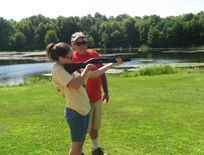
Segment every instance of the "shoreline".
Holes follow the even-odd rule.
[[[8,53],[10,52],[6,53],[0,53],[0,60],[27,60],[42,61],[46,61],[48,60],[46,56],[46,52],[44,51],[42,52],[20,52]]]
[[[42,52],[22,52],[8,53],[10,52],[6,53],[1,53],[0,51],[0,60],[25,60],[42,61],[48,61],[47,57],[46,56],[46,52],[44,51]],[[102,57],[124,57],[137,58],[142,57],[137,54],[139,53],[115,53],[113,54],[99,54],[101,58]],[[146,56],[142,56],[143,59]]]
[[[48,61],[47,57],[46,56],[46,51],[42,51],[38,52],[10,52],[6,53],[4,52],[0,52],[0,60],[25,60],[42,61]],[[148,57],[144,54],[132,53],[122,53],[104,54],[100,54],[99,52],[100,57],[121,57],[138,58],[146,58]],[[203,53],[204,51],[204,50],[165,50],[160,52],[164,53]]]

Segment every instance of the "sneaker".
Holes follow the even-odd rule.
[[[98,149],[93,150],[93,147],[92,150],[92,155],[106,155],[108,154],[104,153],[102,148],[98,147]]]

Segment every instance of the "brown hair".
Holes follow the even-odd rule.
[[[68,44],[63,42],[59,43],[56,43],[58,44],[50,43],[51,44],[47,45],[46,50],[46,55],[49,60],[59,61],[57,60],[59,60],[59,56],[66,57],[66,56],[71,48],[72,47]]]

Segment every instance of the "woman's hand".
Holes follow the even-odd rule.
[[[113,66],[120,65],[118,64],[123,64],[123,62],[121,58],[119,57],[116,59],[117,63],[113,63]]]
[[[96,68],[96,66],[92,64],[88,64],[87,66],[86,64],[85,70],[89,71],[93,69],[95,66]]]

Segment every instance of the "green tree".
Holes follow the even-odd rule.
[[[57,32],[56,28],[54,24],[55,23],[47,23],[45,26],[46,31],[53,30],[56,32]]]
[[[186,24],[186,34],[187,32],[186,36],[188,43],[187,41],[187,45],[191,46],[192,45],[202,45],[204,43],[203,40],[204,27],[203,23],[202,23],[197,20],[198,21],[192,20],[187,23]]]
[[[160,39],[159,41],[160,35],[160,31],[156,28],[150,28],[148,35],[148,46],[153,47],[160,47]]]
[[[79,29],[80,25],[78,20],[77,22],[78,19],[77,18],[69,17],[68,18],[62,17],[58,17],[57,19],[56,26],[58,27],[60,35],[59,36],[60,41],[63,42],[70,43],[71,41],[71,35],[76,32],[81,30]]]
[[[96,25],[92,25],[91,27],[90,34],[89,32],[90,36],[92,36],[94,40],[94,45],[93,46],[97,45],[100,40],[98,32],[98,29]]]
[[[122,40],[122,37],[120,31],[117,30],[115,31],[112,33],[111,32],[111,36],[113,39],[115,47],[117,46],[117,42],[118,43],[120,44]]]
[[[82,17],[80,22],[81,26],[81,30],[84,32],[87,31],[85,32],[89,32],[91,27],[93,24],[93,20],[91,15],[90,14],[86,16],[84,16]]]
[[[127,18],[130,17],[129,15],[125,14],[121,14],[117,16],[116,16],[115,20],[118,21],[122,21]]]
[[[175,46],[177,43],[176,39],[177,35],[177,34],[173,29],[172,27],[168,27],[167,30],[166,37],[166,41],[169,48],[175,47]]]
[[[176,32],[176,34],[173,39],[174,39],[175,43],[174,43],[173,47],[183,47],[184,45],[184,31],[183,26],[184,28],[184,22],[180,20],[176,20],[176,23],[175,21],[172,27],[172,32],[173,30],[175,34]]]
[[[33,44],[34,33],[34,29],[31,22],[30,21],[22,20],[16,24],[15,27],[17,29],[23,33],[25,35],[26,39],[26,43],[27,47],[30,47],[30,49]]]
[[[89,36],[88,38],[87,36],[88,42],[89,47],[93,47],[94,45],[94,38],[91,36]]]
[[[24,20],[30,21],[31,22],[33,27],[34,27],[34,30],[36,28],[42,23],[46,25],[46,22],[47,24],[50,20],[50,18],[46,18],[46,17],[40,14],[36,16],[36,15],[30,17]]]
[[[125,19],[124,18],[123,23],[125,37],[127,41],[131,46],[132,47],[136,46],[137,41],[138,43],[139,37],[139,33],[138,35],[136,28],[135,30],[136,19],[132,17],[129,17]]]
[[[10,40],[12,44],[10,45],[11,47],[16,49],[17,50],[21,50],[25,49],[26,42],[26,38],[24,34],[21,32],[17,32],[11,36]]]
[[[102,39],[101,41],[104,43],[106,47],[109,47],[110,43],[111,44],[109,39],[112,32],[111,24],[110,23],[106,21],[107,22],[103,22],[100,26],[99,30],[99,34]]]
[[[57,33],[53,30],[48,30],[45,37],[45,41],[44,39],[46,45],[50,44],[51,43],[58,43],[59,42],[59,38],[57,37]]]
[[[188,13],[183,15],[183,20],[186,22],[191,21],[193,19],[194,15],[192,13]]]
[[[104,32],[102,32],[102,36],[101,41],[103,42],[103,46],[106,47],[106,46],[109,41],[109,39],[108,34],[107,34]]]
[[[44,39],[45,39],[46,31],[45,24],[44,23],[40,23],[39,25],[35,30],[35,35],[34,40],[36,49],[37,48],[44,49],[45,48],[45,44]]]
[[[13,27],[12,23],[10,21],[6,20],[3,19],[5,18],[0,17],[0,51],[7,50],[8,50],[9,44],[9,39],[11,35],[15,33],[15,29]]]

